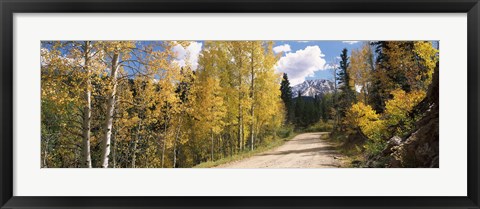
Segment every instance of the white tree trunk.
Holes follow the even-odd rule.
[[[177,144],[180,134],[181,128],[180,124],[182,123],[181,117],[182,119],[183,115],[182,113],[179,117],[178,124],[176,129],[174,142],[173,157],[173,168],[176,168],[177,156]]]
[[[84,100],[85,98],[85,104],[83,114],[83,128],[82,126],[83,136],[82,146],[83,152],[83,160],[82,165],[87,168],[92,168],[91,157],[90,145],[91,119],[91,81],[90,77],[91,73],[90,65],[89,60],[90,62],[89,56],[90,48],[89,50],[90,41],[86,41],[84,47],[84,69],[87,74],[85,89]]]
[[[243,150],[243,137],[244,139],[243,132],[243,111],[242,113],[243,108],[241,102],[242,104],[242,100],[240,95],[239,102],[239,108],[238,129],[239,152]],[[241,93],[240,94],[241,96]]]
[[[45,144],[44,151],[43,155],[44,153],[43,162],[43,167],[41,168],[45,168],[47,167],[47,163],[48,149],[49,137],[45,137]]]
[[[140,139],[141,122],[141,120],[138,125],[137,131],[137,135],[134,141],[134,144],[132,158],[132,168],[135,168],[136,166],[136,158],[137,146],[138,142]]]
[[[86,103],[84,108],[83,129],[83,160],[85,160],[81,163],[87,168],[92,168],[91,158],[90,143],[90,139],[91,119],[91,90],[86,90],[85,95]]]
[[[254,148],[254,123],[255,119],[254,115],[255,105],[255,91],[254,93],[255,87],[254,83],[255,84],[254,57],[254,53],[253,42],[252,42],[251,61],[251,87],[250,92],[251,90],[251,101],[252,99],[251,109],[250,111],[252,120],[250,126],[250,147],[252,151]]]
[[[106,113],[107,113],[104,125],[104,131],[103,144],[102,157],[101,166],[104,168],[108,168],[109,161],[110,147],[112,130],[113,122],[113,115],[115,107],[115,102],[117,82],[119,56],[117,53],[113,55],[111,67],[111,82],[112,88],[110,92],[109,92],[107,104],[107,109]]]
[[[116,168],[116,132],[112,134],[113,136],[111,142],[112,144],[113,142],[113,149],[112,156],[113,168]]]
[[[210,132],[211,144],[211,160],[213,163],[214,159],[214,142],[213,131],[211,128]]]
[[[164,166],[165,153],[166,149],[167,135],[167,130],[168,132],[167,125],[169,120],[169,116],[168,113],[169,109],[167,106],[167,112],[165,117],[164,126],[164,131],[163,144],[162,148],[161,163],[161,168],[165,167]]]
[[[239,79],[239,99],[238,97],[239,103],[239,108],[238,127],[239,147],[239,151],[242,151],[243,149],[244,138],[243,127],[243,111],[242,102],[243,98],[242,89],[242,59],[240,59],[239,74],[238,81]]]

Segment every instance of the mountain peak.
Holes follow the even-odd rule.
[[[329,80],[323,79],[316,79],[312,80],[306,80],[302,83],[296,85],[292,87],[292,93],[294,98],[298,96],[298,92],[300,92],[302,97],[303,96],[310,97],[314,97],[318,95],[326,93],[330,93],[334,91],[334,82]]]

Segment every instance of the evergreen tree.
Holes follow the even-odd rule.
[[[298,126],[303,126],[304,122],[303,121],[303,114],[305,106],[305,103],[303,98],[301,95],[301,91],[297,92],[298,95],[295,100],[295,110],[294,108],[295,114],[295,125]]]
[[[378,113],[383,113],[385,105],[385,102],[382,97],[383,93],[381,88],[382,84],[382,80],[378,71],[381,69],[385,69],[384,62],[388,60],[388,58],[383,52],[387,46],[385,41],[377,41],[370,44],[375,47],[376,58],[375,63],[376,67],[373,70],[371,77],[371,83],[370,92],[368,96],[368,100],[373,109]]]
[[[323,110],[322,106],[321,105],[321,97],[323,96],[319,95],[315,95],[314,100],[314,122],[318,122],[320,120]]]
[[[281,89],[281,98],[285,106],[286,111],[287,115],[286,120],[287,118],[287,122],[293,122],[294,118],[293,104],[292,101],[292,89],[289,82],[288,75],[285,73],[283,73],[283,78],[281,84],[280,91]]]
[[[325,122],[327,122],[330,117],[331,117],[330,110],[332,107],[333,95],[331,94],[324,94],[320,99],[320,108],[321,110],[320,115],[321,119]]]
[[[371,76],[371,87],[370,94],[368,99],[374,110],[379,113],[383,113],[385,109],[385,102],[393,97],[390,92],[396,89],[401,89],[407,93],[412,91],[421,90],[425,91],[431,82],[435,63],[437,59],[436,53],[437,51],[433,46],[431,42],[423,41],[383,41],[381,42],[374,42],[371,44],[375,47],[376,57],[376,66]]]
[[[315,107],[314,103],[315,103],[314,99],[309,99],[305,101],[305,107],[303,111],[302,118],[303,123],[304,121],[304,126],[307,127],[310,125],[315,124],[313,123],[317,122],[315,112]]]
[[[339,88],[341,91],[339,96],[338,107],[339,115],[341,118],[345,117],[346,110],[348,109],[353,102],[355,102],[355,93],[352,86],[351,85],[350,80],[350,76],[348,71],[349,63],[348,52],[346,48],[344,48],[341,53],[340,58],[341,58],[339,68],[338,67],[337,79],[339,82],[340,88]]]

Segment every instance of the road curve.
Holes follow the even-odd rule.
[[[304,133],[298,135],[281,146],[276,148],[239,161],[229,163],[218,166],[217,168],[333,168],[340,167],[341,163],[340,156],[333,145],[324,139],[327,138],[328,132],[314,132],[312,133]]]

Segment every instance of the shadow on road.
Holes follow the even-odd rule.
[[[280,155],[295,154],[307,153],[311,153],[313,155],[317,153],[328,154],[335,154],[336,150],[335,147],[331,146],[323,146],[325,147],[320,147],[305,149],[296,150],[292,150],[278,151],[270,153],[266,153],[258,155],[259,156]]]

